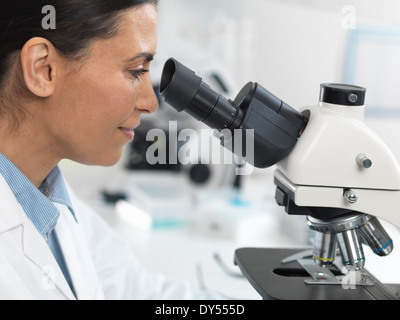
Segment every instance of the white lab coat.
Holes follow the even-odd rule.
[[[130,248],[87,206],[75,196],[73,192],[69,190],[71,199],[78,222],[77,224],[66,206],[55,204],[61,213],[56,230],[73,283],[77,298],[82,299],[207,299],[220,297],[211,293],[194,293],[187,283],[183,281],[168,281],[164,276],[149,273],[135,258]],[[75,299],[53,255],[45,241],[25,214],[3,177],[0,174],[0,299],[43,299],[47,300],[60,299]]]

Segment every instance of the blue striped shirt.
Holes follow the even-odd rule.
[[[52,202],[60,203],[68,207],[76,222],[75,215],[69,195],[63,178],[60,170],[58,166],[53,169],[48,176],[42,183],[38,190],[30,181],[18,168],[0,152],[0,172],[8,184],[24,211],[26,215],[30,220],[44,239],[45,239],[71,288],[73,290],[72,282],[55,232],[51,232],[55,229],[60,213],[56,207]]]

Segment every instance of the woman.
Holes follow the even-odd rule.
[[[161,276],[148,274],[139,264],[123,244],[96,215],[77,198],[65,183],[57,165],[63,158],[89,165],[111,166],[120,159],[124,145],[134,140],[134,129],[140,124],[140,115],[154,112],[157,108],[157,102],[148,73],[151,61],[156,50],[157,28],[157,0],[65,0],[53,1],[23,0],[11,1],[0,13],[0,264],[0,299],[169,299],[195,298],[185,283],[169,283]]]

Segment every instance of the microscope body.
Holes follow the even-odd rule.
[[[388,147],[364,122],[364,106],[347,106],[335,105],[322,102],[319,105],[304,109],[310,114],[308,125],[289,156],[278,163],[278,169],[275,178],[283,183],[290,183],[291,188],[295,188],[294,203],[300,207],[316,207],[339,208],[370,214],[394,224],[400,227],[400,166]],[[346,191],[352,191],[356,198],[352,200],[346,198]],[[328,213],[326,219],[330,218]]]
[[[398,210],[400,198],[400,167],[397,160],[382,139],[364,123],[364,97],[357,87],[342,85],[322,85],[319,105],[304,108],[301,112],[307,119],[307,125],[300,135],[296,144],[287,157],[277,163],[274,179],[277,188],[275,197],[278,204],[285,207],[287,213],[293,215],[305,215],[309,226],[314,232],[313,246],[311,250],[298,249],[242,248],[235,251],[235,263],[263,299],[362,300],[398,300],[400,296],[400,286],[396,284],[383,284],[365,269],[366,262],[363,246],[368,246],[377,256],[387,256],[395,249],[392,240],[380,223],[379,218],[400,227],[400,214]],[[358,94],[358,103],[354,103],[355,98]]]
[[[398,210],[400,199],[400,166],[387,145],[364,122],[366,89],[359,87],[340,84],[321,84],[320,104],[297,111],[256,83],[249,82],[232,102],[215,92],[188,68],[171,58],[165,65],[161,82],[160,91],[166,102],[180,112],[185,111],[208,126],[222,131],[239,129],[245,136],[249,131],[254,137],[254,156],[236,154],[260,169],[277,164],[274,180],[277,188],[275,198],[279,206],[284,206],[287,214],[307,216],[307,224],[315,232],[314,249],[305,255],[292,250],[287,258],[285,250],[250,248],[238,249],[235,254],[235,262],[249,281],[263,297],[277,299],[290,297],[329,298],[400,298],[400,289],[394,293],[376,280],[368,282],[374,289],[356,290],[354,294],[344,294],[340,287],[331,285],[343,283],[329,270],[334,267],[343,266],[337,270],[355,271],[364,279],[372,277],[364,275],[365,257],[362,245],[368,245],[377,256],[388,256],[394,248],[393,242],[380,223],[379,218],[400,227],[400,214]],[[286,269],[280,266],[297,261],[314,280],[305,279],[297,266]],[[312,258],[305,262],[302,257]]]
[[[375,254],[382,256],[389,255],[393,249],[393,242],[376,218],[380,218],[400,227],[400,216],[398,209],[400,198],[400,167],[395,157],[385,143],[364,122],[364,99],[359,97],[360,101],[356,105],[345,97],[360,95],[360,88],[342,85],[322,85],[321,98],[319,105],[304,109],[303,113],[309,117],[307,126],[291,153],[284,159],[278,163],[278,168],[275,174],[275,182],[277,186],[276,199],[279,205],[284,206],[289,214],[308,215],[308,226],[316,232],[313,256],[315,262],[322,267],[330,266],[335,262],[337,245],[338,246],[345,266],[357,270],[364,268],[365,257],[362,245],[367,244]],[[323,90],[333,91],[326,95]],[[331,103],[340,100],[342,104]],[[343,98],[333,98],[336,94]]]

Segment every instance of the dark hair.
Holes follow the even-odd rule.
[[[1,92],[12,66],[16,60],[17,55],[28,40],[34,37],[43,37],[50,41],[61,55],[73,59],[79,59],[95,38],[110,38],[118,32],[120,13],[129,8],[149,3],[157,5],[159,0],[52,0],[48,1],[40,0],[12,0],[0,9],[0,99],[0,103],[8,98]],[[43,28],[42,23],[47,14],[41,11],[47,4],[54,7],[56,24],[55,29]],[[15,116],[18,110],[9,110]],[[5,111],[0,109],[0,114]]]

